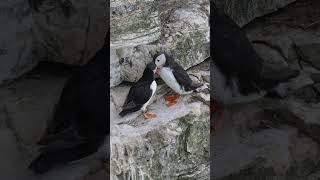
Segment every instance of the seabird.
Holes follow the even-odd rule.
[[[179,95],[178,96],[172,96],[167,98],[167,100],[171,101],[175,101],[179,96],[184,94],[189,94],[193,92],[196,92],[198,88],[202,86],[202,84],[193,82],[184,68],[179,64],[170,56],[167,53],[163,52],[163,53],[156,54],[154,58],[154,62],[157,66],[157,73],[161,78],[174,92],[178,94]]]
[[[156,66],[153,62],[149,63],[148,63],[144,71],[142,76],[130,89],[121,111],[119,114],[122,117],[130,113],[136,112],[137,111],[142,110],[142,112],[146,112],[147,111],[147,107],[156,90],[157,86],[157,84],[155,80],[155,75],[157,67]]]

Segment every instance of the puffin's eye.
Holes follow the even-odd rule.
[[[161,60],[157,59],[158,62]]]

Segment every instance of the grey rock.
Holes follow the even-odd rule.
[[[319,95],[317,88],[319,70],[303,62],[303,67],[299,76],[277,87],[278,93],[282,95],[282,99],[269,98],[265,97],[255,102],[225,107],[222,129],[215,136],[211,137],[211,153],[214,157],[213,166],[213,176],[220,180],[253,179],[306,179],[310,180],[319,178],[318,164],[319,160]],[[300,68],[297,62],[300,57],[294,45],[301,47],[312,44],[319,44],[319,27],[316,23],[319,19],[319,11],[314,8],[319,6],[319,2],[315,0],[297,1],[275,13],[260,18],[246,25],[244,29],[255,48],[267,65],[278,67]],[[309,47],[304,52],[315,59],[318,55]],[[234,0],[234,4],[242,4]],[[225,5],[231,1],[224,1]]]
[[[211,153],[213,153],[214,159],[213,172],[215,179],[236,179],[243,178],[252,179],[267,178],[306,177],[316,168],[319,157],[318,153],[319,149],[318,145],[319,139],[318,127],[319,127],[317,120],[319,113],[316,113],[315,109],[320,107],[318,105],[308,106],[304,104],[286,100],[287,101],[274,102],[268,105],[267,101],[261,101],[259,105],[252,103],[248,105],[229,108],[228,113],[224,119],[223,128],[220,133],[212,137]],[[264,109],[268,107],[268,111]]]
[[[47,173],[40,175],[35,175],[27,168],[32,160],[38,155],[39,146],[35,145],[44,134],[47,126],[52,119],[55,107],[58,101],[64,85],[69,73],[58,74],[53,75],[38,69],[40,71],[35,71],[5,86],[0,86],[0,96],[1,100],[0,105],[0,142],[2,145],[0,148],[1,152],[0,159],[2,160],[0,163],[0,175],[3,179],[10,180],[28,179],[33,180],[54,180],[59,179],[78,180],[82,180],[104,176],[94,173],[98,171],[106,171],[104,164],[101,160],[102,158],[107,159],[105,148],[109,143],[106,142],[98,152],[90,156],[74,162],[56,167]]]
[[[311,79],[316,83],[320,83],[320,73],[314,73],[310,74]]]
[[[42,60],[52,61],[75,65],[82,65],[88,62],[93,55],[101,48],[104,42],[104,38],[107,31],[108,25],[105,8],[107,4],[105,0],[91,1],[55,1],[45,0],[39,7],[39,13],[33,13],[32,17],[34,21],[33,31],[34,45],[35,43],[34,51],[36,58]]]
[[[144,119],[140,111],[121,118],[118,114],[129,90],[129,86],[125,85],[121,85],[111,88],[110,98],[111,100],[110,114],[111,120],[111,161],[110,167],[111,179],[159,179],[177,179],[178,177],[190,179],[209,179],[209,156],[208,152],[209,144],[209,102],[210,97],[208,92],[197,93],[180,97],[177,104],[171,107],[167,107],[163,97],[172,91],[161,80],[157,80],[158,86],[155,96],[152,100],[147,108],[147,113],[154,113],[158,117],[151,119]],[[203,83],[203,76],[207,76],[209,72],[207,69],[208,62],[204,62],[199,65],[188,70],[188,73],[198,77],[193,79]]]
[[[320,92],[320,83],[316,83],[315,85],[314,83],[314,87],[319,94]]]
[[[296,91],[294,94],[296,98],[301,99],[305,102],[308,103],[316,103],[320,102],[319,90],[318,89],[316,85],[310,85],[305,87],[304,87]]]
[[[293,2],[296,0],[254,0],[246,1],[228,0],[214,0],[217,6],[221,7],[241,26],[245,25],[254,19],[261,16],[274,12],[283,7]]]
[[[298,77],[291,79],[288,81],[280,84],[276,87],[274,88],[275,90],[280,96],[285,97],[290,95],[296,91],[297,90],[303,87],[313,84],[313,82],[311,78],[309,77],[307,73],[301,72],[300,71],[300,75]]]
[[[318,70],[320,70],[320,43],[317,43],[313,44],[301,44],[297,45],[297,49],[300,56],[301,56],[301,60],[308,63],[312,66]]]
[[[110,23],[111,27],[110,32],[110,38],[112,46],[118,46],[131,45],[144,44],[155,41],[160,38],[160,25],[159,12],[155,6],[156,2],[154,0],[148,1],[150,0],[138,1],[134,0],[130,1],[116,0],[112,0],[110,6],[110,16],[111,20]]]
[[[149,178],[172,179],[179,177],[199,179],[209,179],[209,155],[207,149],[209,146],[209,108],[198,102],[189,104],[185,104],[184,100],[172,108],[165,108],[164,102],[151,104],[152,112],[158,115],[158,118],[146,120],[139,118],[135,119],[136,123],[130,122],[131,125],[124,123],[112,126],[111,133],[111,179],[126,179],[130,178],[135,179]],[[177,161],[182,162],[184,163],[177,163]]]
[[[189,0],[164,2],[160,1],[132,1],[128,2],[123,0],[111,1],[111,25],[114,24],[111,29],[111,51],[116,53],[112,55],[112,65],[120,65],[120,71],[114,71],[110,74],[113,81],[111,88],[124,81],[134,82],[140,78],[147,63],[153,60],[153,56],[160,51],[165,51],[169,53],[186,69],[202,62],[205,58],[209,56],[209,29],[208,20],[209,14],[208,9],[209,5],[209,1],[193,1]]]
[[[7,124],[7,126],[13,130],[17,134],[18,138],[22,143],[31,145],[37,142],[41,137],[45,131],[47,123],[51,120],[54,110],[55,105],[58,101],[66,78],[43,77],[42,79],[35,79],[29,78],[18,81],[0,89],[0,96],[2,100],[0,104],[3,108],[3,113],[5,113]]]
[[[256,51],[264,61],[267,64],[274,67],[281,67],[288,66],[288,64],[284,58],[279,52],[272,48],[268,46],[261,44],[254,44],[254,46],[253,46]]]
[[[0,23],[4,25],[1,27],[0,36],[0,63],[1,61],[0,70],[0,84],[14,79],[20,76],[26,72],[30,70],[36,65],[37,61],[33,58],[32,54],[33,46],[33,39],[30,35],[32,32],[32,27],[33,23],[31,15],[27,8],[28,6],[27,1],[21,0],[14,1],[2,1],[0,4]]]
[[[245,1],[227,0],[228,1],[222,0],[214,0],[214,1],[218,7],[222,7],[226,13],[230,15],[240,26],[244,26],[245,25],[251,21],[256,18],[276,11],[279,9],[284,7],[289,4],[293,2],[295,2],[295,0],[280,0],[282,1],[276,0],[257,0],[259,1],[252,0],[244,2]]]
[[[291,64],[299,59],[296,50],[293,46],[295,44],[298,46],[309,44],[320,44],[320,39],[318,35],[319,29],[318,25],[312,28],[305,29],[312,24],[316,24],[319,18],[317,10],[311,7],[319,6],[319,2],[312,0],[307,1],[309,2],[302,2],[298,1],[290,6],[283,8],[281,11],[266,17],[262,17],[258,20],[251,23],[244,27],[250,40],[254,42],[261,42],[253,44],[259,46],[255,48],[259,51],[269,51],[269,56],[267,52],[260,55],[266,60],[271,59],[275,59],[274,57],[282,61],[284,60]],[[305,15],[308,14],[308,17]],[[261,48],[261,50],[257,49]]]
[[[22,153],[22,149],[18,142],[17,141],[15,134],[9,129],[1,129],[0,132],[0,141],[1,145],[0,150],[1,150],[0,159],[1,159],[0,166],[1,172],[0,170],[0,175],[2,179],[12,180],[27,179],[31,179],[31,174],[27,169],[25,165],[26,165],[28,160],[25,153]]]
[[[53,1],[47,0],[43,1],[39,7],[39,12],[32,11],[28,1],[20,0],[14,1],[2,1],[0,5],[0,20],[1,24],[6,24],[2,28],[0,35],[0,57],[1,61],[0,70],[0,84],[14,79],[29,71],[36,66],[38,62],[42,60],[59,62],[67,64],[78,65],[83,65],[100,49],[103,44],[107,28],[106,24],[108,24],[106,16],[106,1],[102,0],[92,2],[84,1]]]

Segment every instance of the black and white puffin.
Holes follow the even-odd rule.
[[[173,91],[179,95],[188,94],[193,93],[191,92],[196,92],[198,88],[202,86],[202,84],[193,82],[184,68],[179,64],[170,56],[166,53],[164,52],[156,55],[155,54],[154,61],[155,65],[156,63],[157,69],[157,73],[161,78]]]
[[[210,48],[211,58],[211,79],[212,85],[211,92],[212,104],[211,106],[222,114],[221,107],[224,105],[229,105],[254,101],[264,96],[280,83],[286,81],[299,75],[299,71],[285,67],[283,71],[278,71],[277,73],[272,69],[264,64],[263,60],[255,51],[245,33],[233,20],[213,5],[210,15],[210,23],[211,29],[210,36],[211,50]],[[217,129],[220,125],[219,118],[213,124]]]
[[[46,133],[38,144],[43,146],[40,150],[39,156],[34,159],[29,166],[29,169],[40,174],[45,172],[56,166],[80,159],[90,155],[98,151],[98,150],[105,141],[105,139],[109,133],[109,124],[107,108],[108,102],[107,87],[108,57],[109,32],[108,30],[104,45],[86,65],[78,69],[66,83],[61,94],[59,102],[56,107],[55,113],[52,122],[48,127]]]
[[[157,69],[156,65],[152,62],[147,64],[146,68],[145,68],[142,76],[130,89],[126,99],[122,108],[124,109],[118,114],[122,117],[130,113],[136,112],[137,111],[142,110],[142,112],[146,112],[147,111],[147,107],[156,91],[157,88],[157,84],[155,80],[155,74]]]

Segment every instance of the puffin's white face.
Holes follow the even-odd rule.
[[[155,63],[158,68],[161,68],[163,65],[164,67],[164,65],[166,62],[166,58],[164,54],[159,55],[157,58],[156,56]]]

